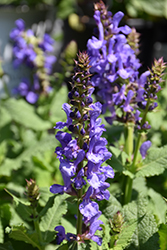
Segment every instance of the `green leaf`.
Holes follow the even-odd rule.
[[[7,113],[5,108],[2,107],[4,106],[0,106],[0,118],[1,116],[0,128],[4,127],[6,125],[11,122],[12,119],[11,118],[10,114],[8,114],[8,111]]]
[[[66,219],[62,217],[61,220],[61,225],[63,225],[64,229],[65,227],[66,233],[70,233],[68,232],[75,234],[76,234],[76,227],[75,227]]]
[[[0,243],[0,250],[14,250],[13,246],[12,246],[11,242],[7,242],[3,244]]]
[[[130,0],[132,1],[128,2],[127,9],[129,15],[136,13],[137,16],[139,12],[140,13],[143,12],[148,14],[149,15],[163,17],[167,17],[166,13],[166,9],[167,7],[165,3],[167,2],[163,0],[156,1],[148,0]],[[134,15],[133,16],[134,18]]]
[[[54,202],[54,197],[52,193],[50,192],[49,187],[40,187],[39,191],[40,195],[40,197],[39,202],[40,206],[45,207],[47,202],[48,202],[50,198],[52,198]]]
[[[14,226],[12,227],[10,232],[9,233],[9,237],[19,241],[23,241],[27,243],[32,245],[34,247],[38,247],[36,248],[40,249],[40,246],[38,241],[38,237],[37,233],[34,232],[29,230],[25,227],[22,225],[18,225],[20,226]],[[9,229],[8,227],[6,230],[7,234],[9,230]]]
[[[63,86],[58,90],[60,91],[57,91],[53,100],[50,106],[50,118],[53,124],[56,124],[56,122],[61,121],[65,121],[66,119],[66,115],[64,111],[62,109],[62,105],[67,102],[68,98],[68,91],[67,86]]]
[[[160,246],[160,250],[167,250],[167,224],[161,224],[158,232],[160,237],[159,240]]]
[[[147,155],[145,159],[141,168],[137,170],[136,177],[142,176],[144,177],[148,177],[162,174],[167,167],[167,144],[166,146],[159,148],[152,148],[149,150]]]
[[[38,152],[43,153],[47,150],[53,150],[53,153],[55,147],[58,143],[54,136],[55,135],[48,135],[45,137],[40,141],[32,143],[31,147],[27,148],[21,155],[14,159],[9,159],[8,157],[0,167],[0,175],[5,176],[10,176],[12,170],[16,170],[20,168],[23,161],[30,161],[30,160],[32,156],[37,154]]]
[[[109,201],[104,200],[100,202],[102,203],[98,204],[100,205],[100,210],[102,211],[106,218],[112,218],[114,214],[118,212],[118,211],[122,211],[122,206],[116,198],[111,194],[110,195]]]
[[[128,160],[128,157],[126,153],[114,147],[110,146],[109,149],[112,154],[112,155],[111,159],[106,162],[115,170],[119,172],[123,172],[125,170],[125,166],[124,168],[126,161],[127,158]]]
[[[52,127],[49,121],[45,121],[43,120],[36,114],[33,106],[29,104],[25,101],[23,99],[17,100],[13,98],[11,98],[9,99],[3,103],[4,108],[5,108],[7,113],[11,116],[13,120],[26,127],[37,131],[46,130]]]
[[[130,221],[124,223],[122,230],[119,235],[117,242],[116,240],[116,246],[112,249],[117,250],[123,250],[129,245],[133,234],[136,229],[137,225],[137,221],[136,219],[133,219],[129,220]]]
[[[65,244],[61,245],[61,246],[56,249],[58,250],[68,250],[69,248],[68,249],[68,244]]]
[[[6,155],[7,149],[7,142],[6,141],[2,141],[4,142],[0,143],[0,166],[1,164],[4,160]]]
[[[51,242],[53,239],[54,233],[53,235],[54,229],[58,224],[59,224],[62,217],[67,211],[67,205],[65,199],[69,196],[65,194],[63,195],[59,195],[55,198],[53,206],[47,210],[46,214],[42,217],[40,224],[40,228],[43,233],[43,240],[46,242]]]
[[[6,191],[7,193],[12,196],[15,204],[15,209],[18,214],[23,220],[32,221],[31,214],[32,216],[32,212],[30,206],[29,208],[30,204],[30,203],[26,201],[22,201],[22,200],[18,198],[7,190]]]
[[[0,217],[0,243],[3,243],[4,241],[4,234],[2,222]]]
[[[127,249],[133,250],[131,249],[148,250],[157,250],[159,246],[158,241],[158,227],[155,220],[154,216],[149,209],[149,202],[147,197],[142,195],[138,195],[138,199],[124,206],[123,210],[124,214],[125,221],[136,220],[137,224],[136,229],[132,237],[132,241],[130,247]]]
[[[150,212],[152,209],[152,212],[156,217],[158,224],[165,223],[166,221],[167,205],[162,196],[156,192],[152,189],[150,188],[148,192],[148,196],[150,197],[149,204],[150,208]]]
[[[50,196],[48,200],[45,204],[44,208],[42,209],[38,215],[40,217],[44,216],[50,207],[51,208],[53,206],[55,198],[55,196],[51,195],[53,196]],[[40,194],[40,198],[39,201],[41,199],[41,195]]]
[[[3,226],[4,225],[8,225],[11,218],[10,204],[9,203],[5,203],[1,205],[0,208],[0,217],[2,221]]]

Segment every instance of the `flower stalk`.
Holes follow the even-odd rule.
[[[57,231],[57,241],[59,245],[64,239],[69,240],[73,239],[73,241],[81,242],[92,239],[99,245],[102,245],[102,240],[100,236],[95,235],[96,231],[101,229],[100,225],[102,221],[98,219],[101,214],[98,204],[94,200],[100,200],[107,199],[108,201],[110,195],[108,190],[109,184],[104,180],[114,177],[114,170],[109,166],[102,166],[103,163],[113,155],[106,149],[107,139],[100,137],[105,129],[103,124],[101,124],[101,119],[97,117],[100,115],[102,106],[99,102],[93,104],[93,100],[91,96],[94,90],[94,87],[91,81],[90,66],[89,64],[90,60],[88,54],[85,52],[79,52],[78,59],[75,63],[74,76],[73,74],[71,85],[71,90],[68,95],[69,99],[69,103],[64,103],[63,108],[67,116],[67,122],[58,122],[55,127],[57,129],[67,128],[69,132],[58,131],[56,137],[61,144],[61,147],[57,147],[55,151],[60,162],[60,170],[62,174],[64,182],[64,186],[53,184],[50,189],[51,192],[55,194],[59,193],[60,194],[66,193],[73,196],[77,196],[77,235],[73,235],[69,233],[65,234],[65,230],[62,226],[58,226],[54,229]]]

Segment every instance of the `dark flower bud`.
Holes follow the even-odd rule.
[[[88,115],[86,114],[84,114],[82,118],[83,121],[86,121],[88,119]]]
[[[80,132],[82,136],[83,135],[85,134],[85,129],[83,127]]]
[[[85,141],[83,145],[83,150],[86,150],[84,151],[88,150],[88,145]]]
[[[74,112],[70,112],[70,116],[71,118],[75,118],[75,113]]]
[[[70,124],[72,125],[69,125],[68,130],[72,132],[74,132],[74,125]]]
[[[81,105],[83,107],[85,107],[85,104],[82,100]]]
[[[147,120],[142,127],[142,129],[146,129],[146,130],[151,128],[151,127],[148,122]]]
[[[86,97],[86,105],[91,105],[89,104],[93,103],[93,99],[90,97]]]
[[[74,97],[79,97],[79,94],[76,90],[74,94],[76,96]]]
[[[78,83],[82,82],[81,81],[80,78],[77,78],[76,81]]]
[[[31,203],[31,206],[36,207],[37,205],[37,204],[39,197],[40,193],[39,195],[39,187],[37,186],[35,181],[31,179],[29,180],[31,181],[26,180],[27,184],[27,192],[26,194],[30,203]]]
[[[138,107],[144,110],[146,108],[146,104],[145,106],[142,102],[138,102]]]
[[[73,106],[77,106],[77,102],[73,100],[70,101],[70,102]]]
[[[157,107],[159,105],[155,102],[150,105],[148,110],[151,111]]]

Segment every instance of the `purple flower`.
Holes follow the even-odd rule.
[[[55,229],[55,231],[59,232],[57,234],[56,240],[57,244],[61,244],[62,241],[66,238],[65,231],[64,227],[62,226],[56,226]]]
[[[148,149],[150,148],[152,144],[151,141],[146,141],[141,145],[140,150],[140,152],[143,159],[145,159]]]
[[[74,240],[76,240],[76,235],[75,235],[71,233],[69,233],[65,234],[65,230],[63,226],[56,226],[55,229],[56,232],[57,230],[56,242],[59,246],[61,244],[64,239],[65,241],[65,239],[69,241]]]
[[[131,90],[129,90],[129,91],[126,98],[125,102],[122,106],[124,111],[126,112],[130,112],[134,110],[133,109],[130,105],[130,102],[134,94],[135,93]]]
[[[71,110],[71,106],[69,104],[65,103],[65,105],[64,103],[62,107],[63,109],[66,113],[67,117],[67,121],[65,122],[57,122],[56,126],[54,127],[57,129],[61,129],[65,127],[66,126],[68,126],[72,124],[72,118],[70,116]]]
[[[34,82],[32,82],[32,85],[25,98],[29,103],[36,103],[39,97],[39,95],[44,93],[47,94],[51,91],[50,85],[50,81],[48,76],[51,74],[53,65],[56,61],[56,57],[50,52],[53,52],[54,41],[48,34],[44,34],[43,38],[36,37],[31,29],[25,30],[25,24],[22,19],[18,19],[15,23],[16,27],[11,31],[10,36],[11,40],[13,40],[13,56],[14,54],[13,66],[16,68],[23,64],[32,69],[32,78],[34,78]],[[35,85],[35,80],[36,82],[38,77],[39,88],[37,89]]]
[[[138,70],[141,65],[139,61],[136,57],[135,51],[128,41],[127,37],[133,30],[126,25],[119,28],[119,24],[124,15],[121,11],[117,12],[111,19],[112,14],[105,6],[102,1],[99,3],[95,4],[95,14],[94,16],[98,30],[98,36],[88,40],[87,49],[90,56],[91,72],[94,74],[93,79],[94,84],[99,89],[98,93],[103,103],[103,112],[104,114],[108,108],[112,115],[105,118],[108,123],[112,124],[115,119],[127,123],[128,119],[135,122],[135,114],[134,107],[136,108],[138,102],[143,100],[144,91],[140,89],[143,87],[138,82]],[[117,114],[117,109],[121,109],[122,113]],[[126,113],[132,113],[130,115]]]
[[[68,95],[70,104],[67,103],[63,104],[63,110],[65,111],[67,118],[66,122],[58,122],[55,127],[55,129],[62,129],[66,127],[70,132],[57,131],[56,138],[60,143],[61,145],[57,147],[55,151],[60,162],[59,168],[63,177],[64,185],[54,184],[50,187],[50,191],[55,194],[60,194],[67,193],[71,195],[75,195],[80,201],[78,207],[80,214],[79,219],[84,218],[80,223],[84,224],[82,231],[77,232],[77,240],[82,241],[90,239],[94,240],[97,244],[101,245],[101,238],[95,235],[96,230],[101,230],[99,225],[103,222],[97,220],[101,213],[98,205],[93,199],[101,200],[108,199],[110,195],[107,189],[110,185],[106,181],[107,178],[113,178],[114,174],[113,169],[109,166],[100,166],[113,155],[106,149],[107,139],[100,137],[105,129],[99,116],[101,114],[102,106],[100,102],[94,103],[91,94],[93,93],[94,89],[93,85],[90,80],[89,63],[89,58],[86,52],[79,54],[77,62],[76,60],[75,74],[72,78],[72,89]],[[89,184],[89,186],[85,194],[81,196],[83,185],[86,189]],[[63,236],[60,240],[65,237],[63,232]],[[99,17],[99,13],[97,13],[97,18]],[[67,235],[66,236],[66,240],[68,240]]]

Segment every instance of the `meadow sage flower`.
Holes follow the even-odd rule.
[[[98,118],[101,113],[102,105],[98,102],[94,104],[91,96],[94,90],[91,79],[89,60],[88,54],[85,52],[78,54],[78,61],[75,61],[75,72],[72,78],[72,88],[68,95],[69,99],[69,103],[63,104],[63,110],[65,111],[67,118],[66,122],[58,122],[54,128],[58,130],[56,134],[56,139],[60,142],[61,146],[57,147],[55,151],[60,162],[60,170],[64,181],[64,185],[54,184],[50,187],[50,191],[55,194],[61,194],[66,193],[70,195],[75,196],[80,200],[79,207],[79,212],[82,216],[83,226],[81,231],[77,232],[76,241],[82,241],[90,239],[94,240],[97,244],[101,245],[101,238],[95,235],[96,231],[101,229],[100,225],[102,221],[98,219],[101,214],[99,207],[95,200],[109,199],[110,195],[107,189],[109,185],[106,180],[114,177],[114,170],[109,166],[102,166],[103,163],[112,156],[106,147],[107,145],[107,139],[100,137],[105,129],[100,118]],[[56,227],[58,240],[59,244],[63,239],[67,239],[67,235],[62,227]],[[68,132],[59,131],[66,127]]]
[[[10,37],[13,42],[13,51],[14,59],[13,63],[15,68],[18,68],[22,64],[24,64],[32,70],[33,74],[32,80],[33,78],[33,84],[27,79],[22,79],[22,80],[18,88],[15,89],[15,92],[20,94],[20,95],[24,96],[29,103],[35,103],[38,99],[40,94],[43,93],[47,94],[51,91],[49,76],[51,74],[53,65],[57,58],[53,55],[54,47],[54,41],[49,34],[44,34],[43,38],[35,36],[34,32],[30,29],[26,30],[24,21],[22,19],[18,19],[15,23],[16,27],[12,29],[10,33]]]

